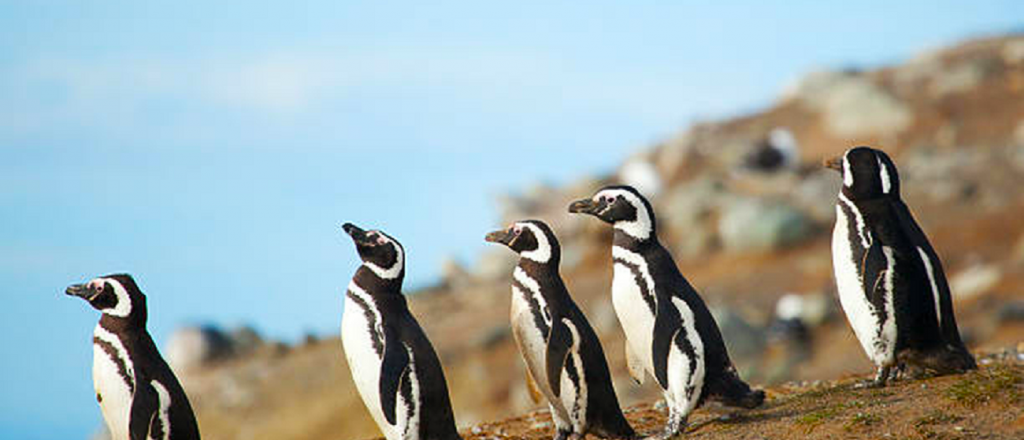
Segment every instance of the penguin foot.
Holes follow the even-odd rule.
[[[670,416],[663,431],[659,433],[644,438],[644,440],[667,440],[675,437],[679,435],[684,431],[687,424],[686,417],[678,416],[673,413]]]
[[[879,367],[874,378],[870,380],[863,381],[854,385],[854,388],[858,389],[873,388],[878,388],[885,387],[888,380],[895,378],[897,372],[890,366],[885,366],[883,367]]]
[[[553,440],[569,440],[573,432],[569,429],[557,429],[556,434],[553,438]]]

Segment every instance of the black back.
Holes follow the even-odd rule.
[[[408,366],[409,357],[403,346],[408,346],[412,352],[420,398],[419,437],[425,440],[447,440],[460,439],[456,427],[443,368],[429,339],[409,310],[407,302],[401,290],[404,277],[404,250],[395,239],[379,231],[363,231],[347,223],[345,229],[353,238],[364,264],[356,271],[352,281],[371,296],[381,315],[383,361],[380,382],[381,390],[380,401],[388,421],[394,424],[397,398],[395,392],[400,393],[406,401],[412,401],[412,388]],[[399,265],[397,275],[393,278],[383,278],[365,264],[370,263],[386,269]],[[377,240],[378,234],[387,240]]]
[[[588,420],[591,429],[603,437],[632,438],[636,435],[623,414],[613,386],[605,355],[599,339],[583,313],[571,297],[561,277],[559,268],[560,254],[560,245],[552,230],[544,222],[537,220],[528,220],[517,223],[534,225],[544,234],[551,249],[551,259],[542,263],[526,258],[520,258],[518,265],[529,277],[538,283],[540,292],[548,306],[552,324],[548,336],[549,362],[553,357],[558,359],[558,365],[549,364],[548,379],[552,388],[557,390],[560,385],[560,372],[563,367],[569,376],[578,382],[579,376],[574,363],[565,361],[565,355],[569,349],[568,330],[562,322],[564,318],[572,322],[580,335],[579,352],[582,359],[588,392],[587,398]],[[532,229],[526,227],[511,247],[518,252],[536,250],[538,241]],[[551,369],[558,372],[553,375]],[[556,331],[561,337],[555,336]]]
[[[130,275],[124,274],[105,275],[99,278],[113,280],[122,286],[128,294],[131,304],[131,311],[125,318],[105,313],[100,318],[99,325],[116,336],[122,343],[132,363],[135,375],[128,383],[134,394],[129,421],[129,430],[133,438],[146,439],[152,427],[158,437],[166,427],[160,426],[159,421],[153,423],[153,414],[159,410],[159,403],[156,391],[150,383],[155,379],[165,387],[171,399],[168,415],[170,426],[170,440],[198,440],[200,436],[194,412],[180,383],[158,350],[146,328],[147,316],[146,298]],[[118,300],[113,294],[114,286],[107,282],[102,293],[89,303],[101,310],[115,307]],[[114,349],[108,342],[94,338],[94,344],[99,344],[101,348],[115,354],[112,358],[117,359]]]
[[[704,345],[705,365],[705,377],[700,401],[710,397],[732,406],[755,407],[763,403],[764,391],[751,389],[739,376],[729,357],[724,341],[714,318],[697,292],[681,273],[669,252],[660,243],[657,236],[655,213],[649,202],[632,187],[611,187],[611,189],[626,189],[638,196],[643,203],[650,219],[651,229],[647,238],[639,239],[618,229],[614,231],[613,244],[638,254],[646,261],[651,278],[655,281],[655,292],[641,292],[646,296],[652,295],[657,301],[648,301],[656,316],[655,340],[651,355],[655,362],[656,379],[663,385],[667,382],[667,373],[658,366],[660,360],[667,360],[669,346],[658,339],[673,338],[674,330],[682,326],[682,317],[671,302],[671,298],[678,298],[685,302],[694,315],[694,325]],[[691,362],[695,362],[694,349],[683,337],[678,337],[672,342],[685,353],[690,354]],[[641,280],[640,269],[625,261],[617,261],[633,270],[636,277]],[[637,218],[637,213],[623,212],[627,221]],[[613,207],[624,204],[619,201]],[[639,283],[643,289],[644,283]]]
[[[900,195],[898,173],[892,160],[883,151],[865,147],[856,147],[845,155],[853,185],[844,185],[842,192],[857,208],[873,238],[867,251],[854,246],[854,257],[866,262],[862,268],[866,294],[879,311],[884,304],[883,289],[878,288],[876,281],[885,268],[886,260],[881,248],[891,248],[895,262],[894,301],[897,324],[897,352],[908,350],[918,352],[910,356],[936,372],[959,371],[975,368],[975,362],[961,340],[955,319],[950,291],[940,259]],[[923,250],[929,260],[939,296],[940,322],[937,317],[934,298],[926,267],[918,249]],[[851,223],[849,234],[857,234],[856,226]],[[846,212],[847,216],[852,219],[854,213]],[[889,179],[883,184],[883,174]],[[844,173],[845,182],[851,181]],[[841,209],[849,209],[840,203]]]

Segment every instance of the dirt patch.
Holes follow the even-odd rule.
[[[868,378],[854,378],[811,385],[790,385],[769,389],[766,404],[755,410],[739,411],[711,405],[696,410],[691,416],[683,439],[776,439],[797,438],[820,439],[871,438],[915,439],[1015,439],[1024,438],[1024,409],[1021,405],[1024,391],[1024,366],[1011,360],[1004,360],[963,375],[917,380],[901,380],[882,388],[865,388],[858,386]],[[466,440],[502,439],[540,440],[552,438],[551,418],[546,411],[536,411],[526,415],[498,422],[482,424],[466,430],[463,434]],[[640,434],[656,433],[665,421],[665,411],[649,403],[626,409],[627,417]]]

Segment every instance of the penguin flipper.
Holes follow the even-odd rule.
[[[404,344],[395,336],[386,341],[379,382],[380,403],[386,419],[392,425],[396,424],[396,416],[397,396],[402,378],[409,365],[409,354]]]
[[[541,403],[543,395],[532,374],[528,367],[525,371],[525,378],[527,387],[531,400],[535,404]]]
[[[655,319],[652,342],[651,352],[655,378],[662,389],[668,390],[668,360],[670,349],[678,331],[680,331],[680,321],[674,310],[666,310],[668,301],[658,301],[658,312]]]
[[[150,384],[148,380],[136,380],[129,416],[129,436],[130,440],[148,440],[153,423],[160,423],[156,416],[159,403],[156,391]]]
[[[882,249],[882,245],[878,240],[874,240],[870,246],[865,251],[861,263],[861,270],[864,287],[864,292],[868,301],[876,306],[880,306],[885,301],[881,294],[884,293],[883,280],[887,265],[887,258]]]
[[[645,372],[642,358],[636,352],[629,343],[630,342],[626,341],[626,350],[627,364],[630,376],[639,385],[643,385],[645,378]]]
[[[545,363],[548,383],[556,397],[560,397],[561,373],[562,369],[569,351],[573,343],[572,336],[566,324],[560,319],[553,319],[546,346]]]

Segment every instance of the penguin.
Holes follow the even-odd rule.
[[[355,383],[365,405],[387,440],[449,440],[462,439],[457,432],[442,366],[427,336],[409,310],[401,289],[405,273],[405,253],[401,243],[379,230],[366,231],[347,222],[342,229],[352,238],[362,262],[347,288],[342,319],[341,334],[344,351]]]
[[[555,440],[583,439],[589,431],[601,437],[632,439],[637,436],[623,414],[613,387],[606,359],[598,337],[582,312],[571,298],[559,273],[560,247],[556,237],[547,224],[537,220],[515,222],[509,228],[486,234],[485,241],[504,245],[519,254],[519,261],[513,272],[511,322],[514,338],[527,366],[528,381],[533,381],[547,400],[556,429]]]
[[[68,286],[65,293],[83,299],[102,313],[93,335],[93,378],[96,397],[106,424],[113,440],[199,440],[200,435],[194,412],[180,383],[160,354],[146,328],[147,318],[146,298],[130,275],[116,274],[95,278],[85,283]]]
[[[900,196],[899,177],[894,163],[884,151],[866,147],[854,147],[841,156],[825,161],[825,166],[841,173],[843,184],[838,194],[835,225],[832,240],[833,267],[841,304],[852,328],[867,355],[877,367],[876,376],[868,385],[883,386],[901,372],[938,375],[957,373],[976,368],[975,361],[962,342],[955,319],[949,288],[939,257]]]
[[[764,391],[754,390],[740,378],[730,359],[718,326],[699,295],[679,271],[669,252],[661,245],[657,237],[655,214],[649,202],[633,187],[621,185],[604,187],[590,198],[571,202],[568,212],[591,215],[613,225],[612,255],[613,264],[612,302],[626,337],[627,364],[632,377],[639,383],[644,382],[645,372],[653,376],[663,392],[669,411],[669,418],[664,430],[657,438],[670,438],[684,429],[689,414],[708,399],[718,400],[727,405],[748,408],[758,407],[764,401]]]
[[[749,153],[743,158],[743,166],[748,170],[767,173],[793,168],[799,163],[799,146],[791,131],[785,128],[778,127],[773,129],[763,138],[757,142]]]

